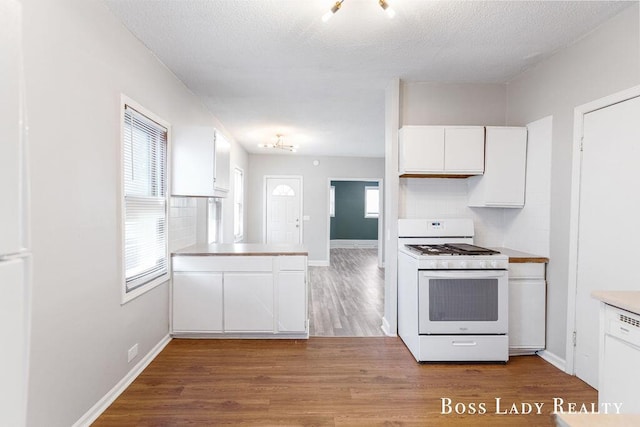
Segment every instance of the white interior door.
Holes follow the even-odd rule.
[[[596,389],[598,387],[599,303],[590,296],[592,290],[624,290],[639,289],[637,262],[637,244],[640,240],[640,227],[638,223],[638,211],[640,207],[640,194],[635,186],[638,180],[637,168],[640,163],[640,98],[635,98],[584,115],[584,135],[581,167],[578,239],[578,254],[575,327],[576,333],[576,345],[574,355],[575,374]]]
[[[293,244],[298,244],[302,243],[301,235],[302,227],[301,211],[302,207],[301,181],[301,177],[266,177],[265,192],[266,208],[265,231],[266,243],[273,244],[280,244],[284,243]]]

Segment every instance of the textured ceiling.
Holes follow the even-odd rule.
[[[411,81],[505,83],[530,66],[583,36],[631,3],[614,1],[455,1],[387,0],[397,13],[394,19],[388,19],[375,0],[347,0],[329,22],[323,23],[320,19],[335,0],[106,0],[107,5],[140,40],[160,58],[209,108],[235,140],[252,152],[265,152],[256,144],[272,141],[277,133],[285,134],[285,142],[299,145],[299,154],[382,157],[384,150],[384,90],[394,76]]]

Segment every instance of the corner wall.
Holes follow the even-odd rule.
[[[569,240],[574,107],[636,85],[640,83],[640,54],[639,11],[636,3],[608,21],[587,36],[512,80],[507,87],[507,125],[523,125],[549,115],[553,116],[551,190],[550,261],[547,272],[547,350],[562,359],[566,358]]]
[[[33,264],[33,298],[28,426],[71,426],[78,420],[169,333],[169,287],[166,283],[121,306],[120,134],[121,130],[120,94],[124,94],[173,125],[202,125],[222,127],[198,99],[147,49],[115,18],[103,2],[96,0],[59,0],[54,2],[23,0],[25,71],[29,131]],[[183,229],[171,244],[178,245],[192,233]],[[138,356],[128,363],[127,350],[138,343]],[[193,215],[188,212],[174,212],[174,216]]]

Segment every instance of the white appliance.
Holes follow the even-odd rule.
[[[640,315],[609,305],[605,303],[601,311],[600,334],[599,379],[598,399],[601,410],[607,405],[612,406],[613,403],[621,404],[620,413],[629,414],[640,414],[640,371],[637,367],[640,360]],[[611,412],[615,413],[615,409],[611,408]]]
[[[0,426],[23,426],[26,422],[26,408],[29,336],[30,288],[30,253],[28,247],[25,138],[21,43],[21,4],[13,0],[0,0],[0,86],[1,101],[0,105],[0,195],[2,199],[0,203],[0,326]]]
[[[472,219],[400,219],[398,224],[399,234],[398,275],[398,322],[399,334],[417,361],[508,361],[508,257],[496,251],[473,245],[474,229]]]

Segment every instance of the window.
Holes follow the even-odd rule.
[[[167,159],[167,127],[141,113],[142,109],[137,106],[135,110],[127,103],[124,107],[122,150],[123,156],[123,191],[124,251],[123,255],[124,271],[124,300],[128,301],[168,279],[167,216],[167,190],[166,181]]]
[[[379,188],[371,186],[365,186],[365,218],[379,218]]]
[[[221,217],[221,207],[222,203],[221,203],[220,199],[214,198],[209,198],[207,206],[207,243],[220,243]]]
[[[244,177],[243,170],[239,168],[235,168],[234,173],[234,239],[236,243],[243,240],[243,232],[244,226],[243,222],[244,212],[243,206],[244,194]]]
[[[295,197],[295,192],[291,187],[287,185],[282,184],[277,186],[276,186],[272,192],[273,197],[274,196],[278,196]]]
[[[330,186],[330,200],[329,205],[330,213],[330,217],[335,217],[335,186]]]

